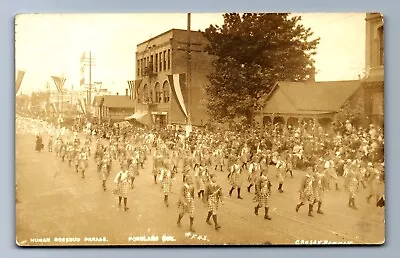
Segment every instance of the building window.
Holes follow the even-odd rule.
[[[146,83],[143,88],[143,102],[147,103],[148,101],[149,103],[149,89]]]
[[[157,82],[155,86],[155,103],[161,103],[162,99],[161,90],[160,84]]]
[[[144,61],[142,57],[141,62],[141,76],[145,75],[144,74]]]
[[[153,61],[153,55],[151,55],[150,58],[149,68],[151,73],[154,72]]]
[[[158,62],[158,54],[156,54],[155,57],[155,63],[154,61],[155,65],[155,71],[157,74],[158,70],[158,64],[157,66]]]
[[[163,66],[165,72],[166,69],[166,51],[164,51],[163,54]]]
[[[161,58],[162,53],[161,51],[159,56],[160,58],[160,73],[162,70],[162,56]]]
[[[168,49],[167,60],[167,68],[169,71],[170,67],[170,57],[171,59],[170,53],[170,49]]]
[[[384,64],[384,27],[382,26],[378,28],[378,32],[379,46],[379,64],[383,66]]]
[[[170,99],[170,93],[169,84],[166,80],[166,82],[164,82],[163,87],[163,102],[165,103],[169,103]]]
[[[140,76],[140,60],[137,60],[137,76]]]

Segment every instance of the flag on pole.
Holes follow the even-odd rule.
[[[64,85],[66,80],[65,78],[61,78],[56,76],[51,76],[56,87],[58,92],[60,93],[64,93],[67,91],[64,89]]]
[[[25,72],[23,71],[18,71],[17,74],[16,82],[15,87],[16,85],[15,91],[16,89],[16,94],[17,94],[22,82]]]

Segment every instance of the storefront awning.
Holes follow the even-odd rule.
[[[137,112],[135,113],[130,116],[125,118],[125,120],[129,120],[136,119],[136,120],[141,118],[145,116],[147,113],[141,112]]]
[[[125,120],[134,120],[138,121],[138,122],[148,126],[151,124],[150,119],[148,115],[148,112],[136,112],[130,116],[125,118]]]

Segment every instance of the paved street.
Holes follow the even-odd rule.
[[[16,134],[16,176],[18,187],[17,197],[19,201],[16,205],[16,221],[17,243],[24,245],[42,245],[31,241],[50,237],[51,242],[44,245],[59,245],[53,241],[55,237],[63,237],[80,238],[80,245],[107,244],[115,245],[166,244],[200,245],[205,244],[262,244],[268,242],[275,244],[294,244],[296,240],[328,240],[334,242],[350,241],[361,244],[380,243],[384,241],[384,210],[366,202],[367,189],[362,189],[356,199],[356,204],[359,209],[355,211],[347,207],[348,195],[344,192],[342,180],[340,191],[333,190],[326,192],[323,207],[324,215],[315,213],[313,218],[307,216],[307,207],[303,206],[298,214],[294,211],[298,200],[298,191],[303,171],[295,171],[295,177],[286,179],[283,194],[277,191],[278,183],[276,177],[272,178],[273,188],[270,211],[271,221],[264,220],[262,209],[258,217],[254,215],[253,194],[248,193],[244,186],[242,190],[244,200],[237,199],[236,190],[230,198],[227,172],[218,172],[218,182],[223,188],[225,199],[218,219],[222,227],[218,232],[204,222],[208,211],[200,200],[196,198],[195,227],[197,236],[188,234],[189,222],[187,215],[182,219],[182,228],[177,228],[177,195],[182,183],[180,174],[176,177],[170,197],[170,207],[165,207],[160,184],[155,185],[151,174],[152,162],[151,157],[135,181],[135,188],[129,192],[128,203],[129,211],[118,210],[117,199],[112,193],[114,179],[119,167],[117,160],[113,164],[112,173],[107,183],[108,191],[104,192],[92,156],[85,179],[81,178],[67,162],[63,162],[53,154],[46,151],[37,154],[34,150],[35,136],[26,134]],[[158,242],[131,241],[140,236],[160,236]],[[85,237],[106,237],[108,242],[96,242],[84,241]],[[161,236],[171,236],[177,241],[163,242]],[[44,135],[44,143],[47,144],[48,136]]]

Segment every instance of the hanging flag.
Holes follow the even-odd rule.
[[[186,79],[186,74],[175,74],[171,75],[168,75],[168,80],[172,91],[174,96],[178,103],[182,112],[183,112],[186,117],[188,116],[186,107],[185,103],[185,99],[183,93],[184,91],[185,93]]]
[[[134,99],[137,99],[139,96],[139,91],[142,80],[141,79],[139,80],[135,80],[134,86],[134,90],[135,96],[134,94]]]
[[[15,86],[16,94],[17,94],[22,82],[25,72],[23,71],[18,71],[17,74],[16,82]]]
[[[64,93],[67,91],[64,88],[64,84],[66,80],[65,78],[61,78],[56,76],[51,76],[51,78],[52,78],[54,82],[58,92],[60,93]]]
[[[134,100],[133,99],[135,98],[134,93],[134,85],[135,81],[131,80],[129,82],[128,80],[129,92],[130,99]]]

